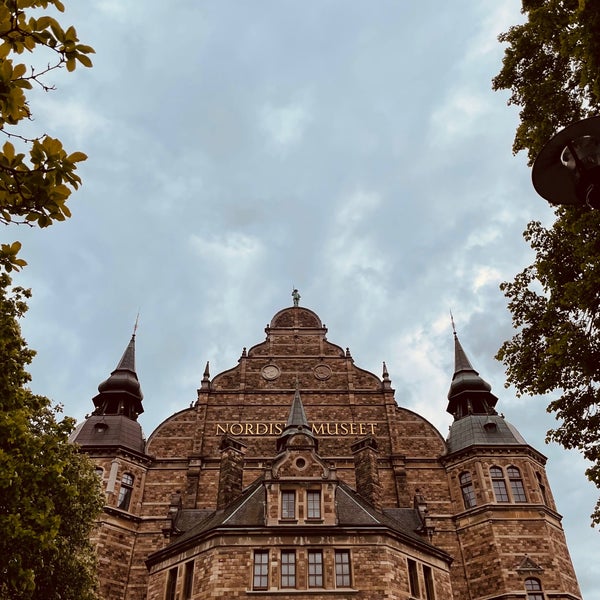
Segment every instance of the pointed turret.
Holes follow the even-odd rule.
[[[448,404],[447,411],[455,417],[447,441],[450,454],[474,445],[522,445],[526,443],[518,431],[495,410],[498,399],[491,391],[491,386],[479,374],[473,367],[468,359],[455,331],[454,332],[455,358],[455,370],[448,394]]]
[[[494,407],[499,399],[491,391],[491,385],[480,377],[478,372],[473,368],[461,344],[455,330],[454,333],[455,357],[455,370],[448,394],[448,402],[447,412],[454,416],[455,420],[471,414],[495,414]]]
[[[93,398],[95,408],[94,415],[124,415],[133,420],[137,420],[138,415],[143,412],[142,400],[143,396],[135,368],[135,333],[134,333],[118,364],[109,377],[98,386],[99,394]]]
[[[138,415],[144,411],[142,404],[143,396],[135,368],[135,333],[134,333],[119,362],[108,378],[97,387],[99,392],[93,399],[95,409],[90,417],[76,429],[72,437],[72,441],[84,447],[109,446],[118,446],[140,452],[144,451],[145,444],[141,427],[137,420]]]
[[[308,437],[312,446],[316,447],[316,441],[311,427],[308,422],[298,386],[298,382],[296,382],[296,388],[292,404],[286,426],[279,438],[277,444],[277,449],[282,450],[287,446],[291,437],[300,434]]]

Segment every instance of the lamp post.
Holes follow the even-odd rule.
[[[563,129],[547,142],[535,160],[532,171],[532,179],[534,187],[538,194],[552,204],[575,205],[586,205],[593,209],[600,209],[600,117],[592,117],[577,122]]]

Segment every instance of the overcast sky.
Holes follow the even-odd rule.
[[[29,312],[22,325],[25,337],[38,354],[32,367],[32,389],[64,404],[65,413],[81,419],[92,410],[91,397],[116,364],[128,342],[138,312],[137,369],[145,396],[141,423],[147,435],[164,419],[194,402],[206,361],[210,361],[212,376],[237,364],[242,349],[264,340],[264,328],[276,311],[291,304],[292,285],[301,290],[301,304],[316,311],[329,329],[329,340],[351,350],[357,365],[380,375],[382,360],[387,363],[398,404],[422,413],[446,435],[451,418],[445,412],[454,359],[450,309],[468,357],[500,398],[498,407],[531,444],[549,457],[547,468],[585,600],[599,600],[600,537],[588,520],[598,492],[584,477],[585,464],[578,454],[543,442],[554,417],[545,413],[547,398],[516,398],[514,390],[504,388],[504,368],[493,357],[502,342],[512,335],[510,315],[498,286],[533,260],[521,233],[530,219],[550,224],[554,213],[533,190],[525,157],[510,154],[518,111],[506,105],[507,95],[491,91],[491,78],[499,71],[503,52],[496,35],[521,19],[518,0],[322,1],[249,1],[67,0],[63,24],[74,24],[82,41],[95,47],[94,68],[53,75],[57,91],[32,98],[33,127],[62,139],[69,151],[82,150],[90,157],[79,169],[85,184],[70,202],[73,218],[46,230],[3,230],[3,240],[22,239],[28,267],[14,281],[34,290]]]

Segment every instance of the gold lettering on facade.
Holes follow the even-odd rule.
[[[229,426],[229,432],[233,435],[241,435],[244,430],[243,424],[239,423],[234,423]]]
[[[219,435],[230,434],[236,436],[277,436],[281,435],[285,427],[285,423],[245,422],[247,423],[216,423],[215,435]],[[317,436],[328,436],[332,437],[339,436],[376,434],[377,423],[329,422],[323,423],[315,423],[311,426],[313,434]]]

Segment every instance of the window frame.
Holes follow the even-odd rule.
[[[269,585],[269,549],[260,549],[254,550],[253,557],[253,569],[252,590],[267,590]],[[256,559],[260,556],[260,561]],[[257,578],[259,579],[257,584]]]
[[[308,520],[318,520],[322,519],[321,500],[321,489],[308,489],[306,495],[306,512]]]
[[[285,550],[281,550],[280,559],[280,587],[283,589],[296,589],[296,550],[283,549]]]
[[[128,511],[131,504],[131,500],[133,493],[135,478],[133,474],[129,472],[124,472],[121,478],[119,493],[117,501],[117,508],[121,510]]]
[[[471,474],[469,471],[463,471],[459,476],[459,481],[463,502],[465,509],[469,509],[477,506],[477,501],[475,491]]]
[[[294,490],[285,489],[281,491],[281,520],[296,520],[296,508],[297,504],[296,499],[296,491]]]
[[[323,582],[323,575],[324,571],[323,566],[323,551],[319,549],[320,550],[309,549],[307,556],[308,588],[311,589],[324,587]],[[318,557],[318,560],[312,560],[312,559]]]
[[[348,588],[352,587],[352,579],[351,556],[349,549],[335,549],[335,578],[336,588]]]
[[[409,592],[412,597],[419,598],[420,596],[420,589],[418,573],[417,566],[417,562],[411,558],[407,558],[407,563],[409,586]]]
[[[507,467],[506,472],[509,482],[513,502],[518,503],[527,503],[528,501],[520,469],[513,465]]]
[[[544,600],[545,597],[542,588],[541,581],[537,578],[532,577],[525,579],[524,584],[527,595],[527,600]]]
[[[431,567],[427,565],[422,565],[425,588],[425,594],[426,600],[435,600],[435,589],[433,575],[433,571]]]
[[[489,472],[492,484],[492,488],[494,493],[495,502],[505,504],[511,501],[506,483],[504,471],[501,467],[495,465],[489,468]]]
[[[178,567],[176,566],[169,569],[167,573],[167,579],[165,589],[165,600],[175,600],[176,596],[177,587],[178,571]]]
[[[193,595],[194,570],[195,564],[195,560],[191,560],[184,563],[183,591],[183,600],[191,600]]]

